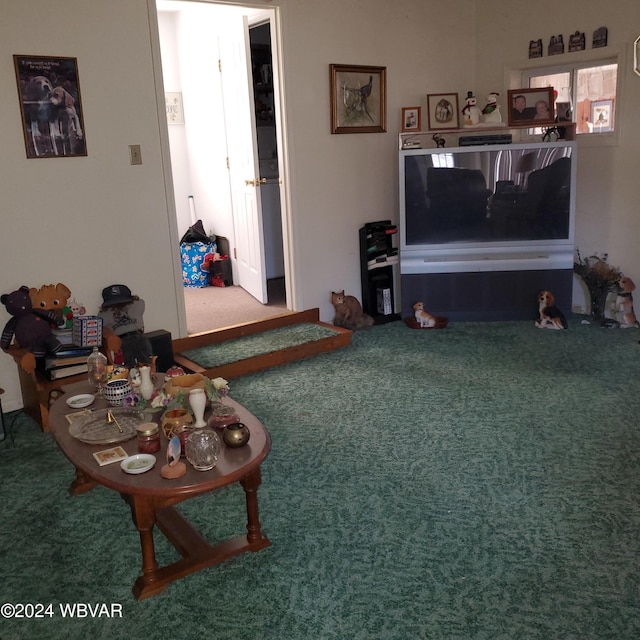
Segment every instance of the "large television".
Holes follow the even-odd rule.
[[[552,143],[505,144],[444,148],[401,150],[399,160],[400,210],[399,223],[400,267],[401,275],[536,271],[562,273],[557,287],[566,292],[573,266],[576,186],[576,142],[560,141]],[[414,281],[409,290],[413,298],[421,293]],[[403,285],[403,312],[409,310],[404,294],[407,287]]]

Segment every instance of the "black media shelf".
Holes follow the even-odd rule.
[[[399,262],[398,250],[394,245],[393,239],[397,234],[397,227],[388,220],[366,223],[359,231],[360,247],[360,258],[363,310],[373,318],[375,324],[383,324],[400,319],[400,315],[395,312],[394,271]]]

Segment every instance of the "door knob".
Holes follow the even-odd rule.
[[[262,184],[266,184],[267,183],[267,179],[263,177],[258,181]]]
[[[256,184],[254,180],[245,180],[245,185],[248,186],[256,186]]]

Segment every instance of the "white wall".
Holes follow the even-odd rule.
[[[125,283],[146,301],[145,321],[148,330],[164,328],[177,337],[179,326],[179,304],[174,286],[178,255],[174,217],[168,215],[160,145],[160,130],[150,46],[149,16],[145,0],[117,0],[88,4],[81,0],[63,0],[59,2],[5,0],[0,28],[0,80],[7,89],[7,99],[3,101],[0,131],[3,229],[0,241],[0,292],[7,293],[24,284],[31,286],[61,282],[67,284],[75,297],[94,313],[101,302],[101,290],[110,284]],[[77,57],[88,153],[88,157],[49,159],[26,159],[12,54],[68,56]],[[5,412],[22,406],[16,367],[9,355],[0,354],[0,385],[6,392],[2,399]],[[143,165],[129,165],[129,144],[141,144]],[[3,307],[0,311],[1,327],[9,318]]]
[[[640,121],[637,117],[637,106],[640,102],[640,78],[633,73],[633,42],[640,33],[640,4],[635,0],[609,0],[604,12],[600,3],[570,0],[560,3],[549,0],[539,0],[532,11],[530,2],[514,0],[506,4],[500,0],[477,0],[477,56],[476,77],[483,92],[502,86],[504,96],[508,87],[503,84],[505,70],[527,64],[529,41],[542,38],[545,55],[536,61],[540,65],[559,63],[587,58],[599,52],[591,50],[592,34],[598,27],[608,27],[608,46],[599,50],[604,56],[619,50],[621,57],[618,79],[617,126],[620,131],[619,141],[591,140],[578,137],[578,182],[576,228],[576,243],[584,256],[609,252],[609,262],[618,267],[638,283],[640,279],[640,253],[637,246],[640,235],[640,220],[637,203],[637,169],[640,140]],[[585,33],[587,50],[583,53],[568,53],[551,57],[545,56],[551,35],[563,34],[567,52],[568,37],[577,30]],[[577,288],[574,292],[574,305],[584,303],[580,298],[581,291]]]

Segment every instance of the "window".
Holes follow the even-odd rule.
[[[542,88],[552,86],[557,91],[556,104],[556,114],[559,120],[565,119],[576,123],[576,134],[595,134],[615,131],[615,115],[618,63],[613,59],[572,64],[568,64],[546,69],[531,69],[523,73],[524,86],[532,88]]]

